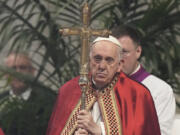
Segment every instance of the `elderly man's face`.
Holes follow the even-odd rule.
[[[120,72],[121,68],[119,56],[119,50],[118,46],[113,43],[109,41],[98,41],[100,42],[96,42],[92,47],[90,57],[90,69],[92,76],[93,80],[95,81],[95,85],[99,88],[101,88],[110,83],[112,79],[117,72]]]
[[[33,75],[34,74],[34,70],[31,64],[31,63],[30,59],[26,56],[22,55],[18,55],[12,54],[11,55],[10,54],[6,60],[6,65],[11,68],[12,68],[18,72],[25,73]],[[13,80],[11,82],[11,86],[14,92],[18,94],[18,93],[20,94],[27,86],[21,81],[15,78],[13,78]]]

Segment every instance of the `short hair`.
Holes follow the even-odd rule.
[[[30,65],[29,66],[33,68],[34,68],[33,65],[32,60],[28,54],[27,52],[23,51],[17,51],[19,52],[15,51],[11,51],[13,52],[10,52],[4,60],[5,64],[7,62],[9,57],[13,55],[16,57],[22,57],[28,61]]]
[[[124,25],[120,25],[122,26],[115,26],[112,30],[112,35],[117,38],[119,38],[125,36],[129,36],[133,41],[136,45],[141,45],[141,36],[140,32],[136,29],[130,26]]]
[[[9,53],[8,53],[7,57],[11,55],[20,56],[22,56],[26,58],[30,61],[32,61],[28,53],[29,52],[23,51],[13,51]]]

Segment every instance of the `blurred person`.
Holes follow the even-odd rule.
[[[9,91],[9,96],[8,96],[1,100],[3,104],[0,105],[0,124],[2,127],[6,135],[41,135],[45,134],[47,127],[48,122],[54,102],[56,95],[53,91],[45,89],[40,88],[33,84],[28,84],[24,82],[24,81],[11,76],[12,80],[11,78],[10,84],[11,88]],[[23,73],[29,75],[35,76],[35,69],[32,64],[32,61],[26,53],[22,52],[12,52],[6,57],[5,62],[6,66],[13,69],[17,72]]]
[[[13,53],[9,54],[5,61],[6,66],[13,69],[17,72],[18,72],[31,75],[34,76],[35,72],[35,68],[32,65],[31,59],[29,58],[27,54],[23,53]],[[27,100],[30,96],[32,90],[28,88],[30,87],[29,86],[23,82],[24,81],[18,79],[14,77],[13,77],[11,81],[10,80],[10,85],[12,89],[10,91],[10,95],[15,96],[13,97],[17,96],[20,97],[25,100]]]
[[[112,29],[112,35],[114,36],[118,39],[122,46],[123,50],[123,55],[124,55],[123,59],[124,65],[123,63],[122,71],[127,74],[130,78],[139,82],[140,82],[147,87],[150,91],[154,101],[160,125],[161,133],[163,135],[170,135],[171,129],[171,128],[175,114],[175,100],[171,86],[161,79],[147,72],[139,61],[141,55],[142,49],[140,40],[140,36],[138,32],[136,30],[129,26],[117,26]]]
[[[0,129],[0,135],[4,135],[4,134],[1,128]]]

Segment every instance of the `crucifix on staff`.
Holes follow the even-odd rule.
[[[80,75],[79,84],[82,90],[81,107],[81,109],[85,109],[85,93],[88,81],[87,77],[88,71],[88,57],[89,51],[90,37],[93,36],[98,36],[107,37],[111,32],[107,30],[97,30],[91,29],[89,25],[90,25],[91,12],[87,2],[85,2],[82,9],[82,27],[76,28],[64,28],[59,30],[61,34],[65,36],[70,35],[80,35],[81,41],[81,49],[80,66]]]
[[[87,3],[85,3],[82,10],[82,18],[83,26],[78,28],[70,29],[72,28],[61,29],[60,31],[64,35],[80,35],[82,43],[81,52],[81,62],[80,77],[78,76],[65,83],[60,89],[55,109],[51,118],[48,133],[47,135],[134,135],[132,134],[141,135],[160,135],[160,130],[157,115],[152,97],[148,89],[139,83],[131,79],[125,74],[122,72],[123,66],[123,62],[122,45],[118,39],[113,36],[106,30],[94,30],[89,27],[90,11]],[[99,36],[91,43],[91,49],[89,49],[89,41],[91,36]],[[90,60],[87,60],[89,56]]]

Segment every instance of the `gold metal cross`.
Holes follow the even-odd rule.
[[[64,28],[59,30],[61,34],[66,36],[69,35],[80,35],[81,39],[81,50],[80,67],[80,74],[79,85],[81,86],[82,92],[82,109],[85,109],[85,96],[83,92],[85,92],[88,81],[87,76],[88,72],[88,68],[89,48],[90,37],[93,36],[105,36],[107,37],[111,32],[107,30],[94,30],[89,27],[90,19],[91,18],[90,16],[91,12],[87,2],[85,2],[82,9],[82,20],[83,26],[79,28]]]

